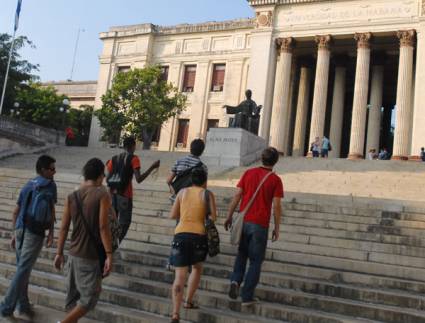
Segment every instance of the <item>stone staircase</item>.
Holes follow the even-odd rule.
[[[239,302],[227,298],[228,280],[235,254],[235,248],[228,243],[229,238],[222,225],[232,190],[224,188],[212,187],[217,196],[220,216],[218,221],[222,244],[222,253],[206,262],[197,301],[201,306],[200,310],[182,310],[182,320],[188,322],[311,322],[328,323],[371,322],[412,323],[425,322],[425,230],[425,210],[416,206],[383,204],[370,200],[355,207],[340,199],[328,198],[318,202],[312,196],[285,201],[280,241],[269,244],[261,278],[256,294],[262,302],[251,309],[242,309]],[[170,207],[167,193],[153,185],[150,190],[137,188],[134,203],[133,224],[116,257],[113,274],[105,280],[100,302],[89,318],[99,321],[108,322],[168,322],[171,311],[170,289],[174,274],[165,270],[175,223],[168,218]],[[9,245],[11,225],[11,212],[16,202],[19,189],[30,176],[30,172],[0,170],[0,294],[4,292],[14,271],[15,256]],[[65,286],[63,274],[55,271],[52,265],[55,249],[44,249],[32,273],[30,293],[33,303],[58,311],[63,310]],[[57,214],[62,213],[64,197],[76,187],[79,178],[75,176],[58,176],[59,200]],[[56,232],[61,224],[58,220]]]

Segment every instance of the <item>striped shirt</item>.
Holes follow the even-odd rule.
[[[184,157],[177,160],[174,165],[171,169],[171,171],[177,175],[189,168],[191,168],[197,165],[201,162],[204,169],[208,174],[208,171],[207,166],[203,163],[202,162],[199,157],[193,155],[189,155]]]

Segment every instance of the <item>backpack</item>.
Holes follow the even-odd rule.
[[[108,187],[112,190],[117,191],[118,194],[123,194],[123,193],[127,187],[131,180],[133,175],[133,170],[131,166],[131,162],[134,154],[123,153],[119,155],[115,155],[111,160],[112,166],[112,172],[109,173],[106,180]]]
[[[53,221],[53,213],[52,211],[55,197],[53,192],[47,187],[53,182],[47,179],[38,177],[28,182],[23,189],[26,193],[24,197],[25,205],[22,210],[24,219],[25,227],[29,229],[32,232],[38,234],[44,234],[45,230],[50,229]]]
[[[200,167],[204,164],[200,161],[199,163],[192,167],[188,168],[182,172],[177,175],[174,179],[171,184],[176,195],[177,195],[180,190],[184,188],[192,186],[192,182],[191,175],[193,169]]]

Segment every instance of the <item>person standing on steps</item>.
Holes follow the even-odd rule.
[[[41,155],[36,162],[36,171],[38,176],[31,180],[22,188],[15,208],[13,213],[12,226],[15,230],[12,234],[11,247],[16,250],[17,267],[8,289],[3,300],[0,305],[1,316],[6,317],[12,316],[16,308],[15,317],[28,321],[32,321],[34,313],[28,298],[28,287],[30,275],[33,267],[39,255],[42,248],[46,230],[49,230],[47,238],[46,246],[50,248],[53,242],[53,237],[55,217],[55,205],[57,201],[57,188],[54,180],[54,176],[56,172],[55,165],[55,159],[47,155]]]
[[[171,169],[170,175],[167,179],[167,184],[170,188],[170,192],[173,194],[172,199],[173,203],[176,193],[172,185],[173,181],[180,176],[184,176],[188,170],[187,177],[191,177],[190,171],[196,167],[202,167],[208,174],[208,169],[206,165],[200,160],[200,156],[201,156],[205,148],[205,142],[201,139],[195,139],[191,142],[190,149],[190,154],[184,157],[177,160]],[[184,182],[187,183],[187,187],[191,186],[190,180]],[[181,188],[185,188],[183,184]]]
[[[115,156],[106,163],[107,171],[107,183],[112,195],[112,202],[117,214],[121,228],[120,242],[124,239],[131,224],[133,204],[133,187],[132,182],[133,176],[135,177],[137,184],[142,182],[156,169],[161,165],[159,160],[155,161],[148,169],[147,171],[142,174],[140,172],[141,165],[139,157],[134,154],[136,147],[136,140],[132,137],[126,137],[123,141],[124,152]]]
[[[58,242],[57,251],[54,261],[54,267],[60,271],[64,262],[64,247],[68,234],[71,222],[73,226],[67,268],[67,293],[65,309],[69,312],[60,323],[72,323],[76,322],[96,306],[101,290],[102,277],[108,276],[112,268],[112,236],[108,217],[112,207],[111,197],[106,187],[102,185],[104,174],[105,166],[100,159],[94,158],[87,162],[83,169],[84,181],[78,190],[68,195],[64,205],[64,210]],[[103,245],[106,254],[106,258],[102,269],[100,265],[99,245]]]
[[[184,303],[184,309],[197,309],[198,307],[193,301],[194,295],[199,285],[202,271],[202,264],[206,258],[208,250],[208,244],[205,226],[205,221],[209,209],[211,221],[216,221],[216,207],[215,198],[212,192],[206,190],[207,184],[207,174],[203,168],[199,167],[192,170],[191,174],[192,180],[192,186],[181,190],[177,195],[176,200],[171,211],[170,218],[180,220],[175,230],[175,235],[172,244],[172,248],[170,260],[171,264],[175,269],[175,279],[172,288],[173,311],[172,316],[172,323],[179,323],[180,308],[183,298],[184,287],[186,283],[188,271],[188,267],[192,268],[189,278],[186,299]],[[209,200],[209,206],[206,205]]]
[[[312,151],[312,156],[313,158],[317,158],[320,157],[320,149],[321,147],[320,142],[320,138],[318,137],[316,137],[314,142],[311,143],[310,148],[311,153]]]
[[[245,172],[237,185],[237,191],[230,205],[227,218],[224,224],[226,230],[229,230],[232,223],[233,214],[240,201],[240,210],[244,210],[253,198],[251,206],[246,211],[243,223],[242,234],[233,271],[230,278],[231,283],[228,296],[232,299],[238,299],[240,286],[244,283],[241,291],[242,303],[243,306],[251,305],[257,302],[254,296],[255,289],[260,279],[261,267],[264,260],[267,244],[268,236],[268,232],[273,206],[274,222],[274,229],[272,232],[272,242],[276,242],[279,238],[281,213],[281,200],[284,195],[282,182],[279,176],[273,173],[273,168],[279,158],[279,153],[275,148],[269,147],[262,152],[262,162],[263,166],[250,169]],[[248,258],[249,260],[249,267],[247,273],[245,274]],[[255,194],[258,188],[258,192],[255,196]]]

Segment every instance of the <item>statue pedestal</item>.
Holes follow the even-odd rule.
[[[246,166],[260,159],[262,151],[267,147],[266,141],[262,138],[240,128],[212,128],[207,132],[206,148],[202,158],[207,165],[232,167],[239,166]]]

